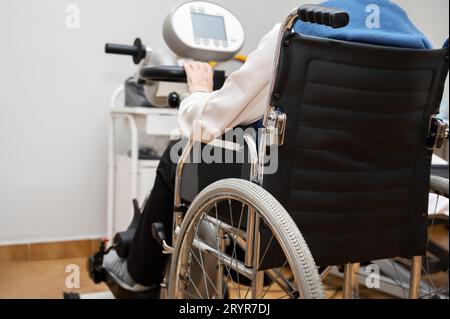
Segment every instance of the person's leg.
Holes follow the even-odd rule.
[[[158,168],[154,186],[144,208],[127,258],[128,270],[131,276],[138,284],[146,286],[158,285],[162,279],[162,273],[165,263],[165,257],[162,253],[162,247],[152,238],[151,231],[151,225],[156,222],[160,222],[164,223],[169,243],[171,240],[173,213],[174,188],[175,182],[176,163],[172,163],[170,156],[170,149],[175,142],[169,144],[160,161]]]

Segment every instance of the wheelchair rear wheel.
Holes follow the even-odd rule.
[[[427,243],[427,253],[424,259],[422,280],[428,283],[427,289],[422,289],[420,297],[422,298],[449,299],[449,250],[448,246],[449,240],[449,217],[448,213],[449,209],[449,179],[436,176],[431,176],[430,181],[429,210],[428,214],[429,218],[429,237]]]
[[[246,299],[279,298],[324,298],[324,292],[314,260],[298,228],[287,212],[272,195],[257,185],[246,180],[234,179],[227,179],[212,184],[203,190],[194,200],[189,209],[177,234],[177,242],[173,256],[169,284],[169,298],[198,299],[209,298],[224,299],[223,291],[228,291],[230,298]],[[228,289],[223,288],[224,283]]]
[[[448,179],[435,176],[431,176],[430,182],[430,186],[428,214],[428,237],[426,245],[427,252],[422,261],[421,280],[418,293],[418,297],[422,299],[449,299],[449,251],[448,247],[449,231],[449,218],[448,214],[449,204],[448,196],[449,190],[449,184]],[[407,298],[409,289],[409,281],[411,274],[411,268],[410,261],[399,258],[374,261],[378,265],[381,271],[381,281],[383,285],[380,289],[391,295],[402,298]]]

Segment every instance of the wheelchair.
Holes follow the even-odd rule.
[[[307,36],[293,32],[293,25],[298,19],[335,28],[347,26],[349,19],[348,13],[336,9],[307,5],[294,10],[284,21],[280,32],[267,112],[258,134],[244,133],[236,141],[201,145],[192,138],[184,143],[176,173],[172,240],[170,246],[161,225],[153,224],[153,237],[160,242],[168,260],[161,288],[161,298],[207,299],[238,298],[325,298],[322,281],[332,265],[344,265],[344,297],[351,298],[355,291],[355,273],[360,262],[399,257],[411,260],[409,298],[420,298],[420,281],[423,257],[426,251],[428,218],[427,212],[431,159],[434,146],[442,141],[446,124],[436,118],[448,70],[448,48],[436,50],[415,50],[348,42]],[[242,156],[243,160],[233,164],[197,162],[193,159],[196,148],[224,159]]]

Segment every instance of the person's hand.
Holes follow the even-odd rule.
[[[213,91],[213,73],[212,69],[209,64],[200,62],[190,62],[184,64],[184,68],[186,72],[189,90],[192,93],[198,91],[208,92],[208,93]]]

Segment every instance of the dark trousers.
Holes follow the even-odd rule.
[[[176,163],[172,163],[170,156],[171,146],[177,142],[171,142],[160,160],[154,186],[144,208],[127,258],[128,270],[133,279],[139,284],[149,286],[161,283],[163,270],[165,265],[166,257],[162,253],[162,247],[152,238],[151,231],[151,225],[156,222],[162,222],[165,227],[168,243],[171,243],[173,214],[174,189],[175,181]]]

